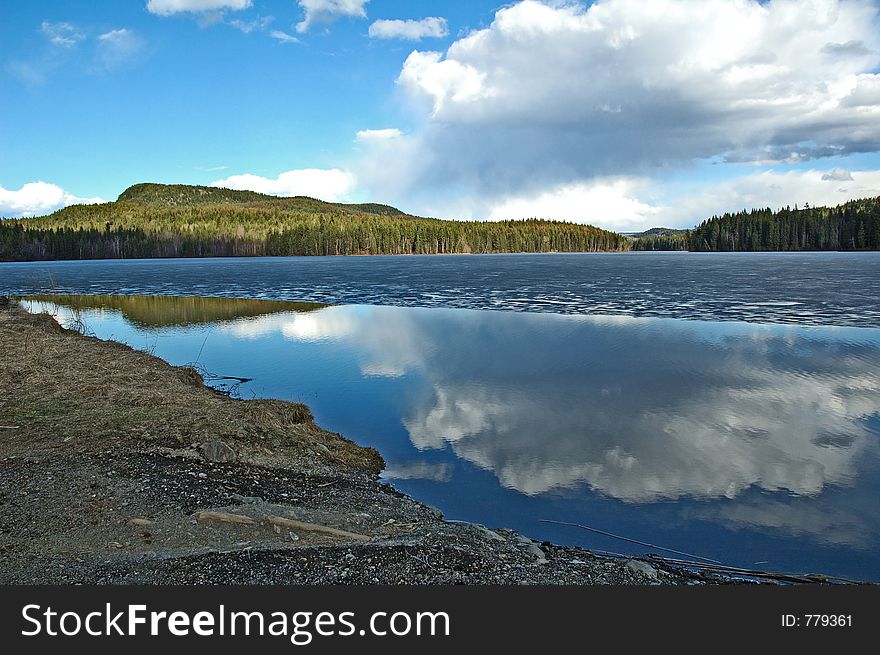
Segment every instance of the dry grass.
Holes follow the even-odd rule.
[[[114,342],[102,341],[61,327],[48,315],[30,315],[11,303],[0,304],[0,425],[17,427],[0,431],[0,452],[24,455],[36,449],[76,448],[94,450],[120,447],[142,447],[193,448],[204,441],[220,439],[232,446],[243,460],[294,468],[316,462],[377,472],[384,465],[376,450],[363,448],[314,426],[310,410],[303,404],[269,400],[241,400],[224,397],[204,386],[201,376],[192,369],[174,367],[151,355]]]

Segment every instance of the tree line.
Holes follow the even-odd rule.
[[[638,251],[683,251],[689,249],[689,244],[690,232],[678,234],[651,235],[642,236],[632,239],[631,244],[631,250]]]
[[[784,208],[780,210],[758,209],[714,217],[702,223],[688,234],[688,249],[695,251],[790,251],[813,250],[880,250],[880,197],[851,201],[833,208],[823,207]]]
[[[451,221],[412,217],[384,205],[342,205],[306,199],[255,199],[248,195],[244,201],[222,195],[222,201],[193,203],[186,195],[181,202],[163,203],[152,188],[149,203],[127,192],[121,196],[129,199],[106,204],[71,206],[44,217],[0,221],[0,260],[11,261],[70,259],[247,256],[433,254],[443,253],[584,252],[628,250],[629,244],[623,236],[591,226],[535,219],[503,222]]]
[[[326,255],[363,255],[538,252],[594,252],[640,250],[743,251],[880,250],[880,198],[856,200],[834,207],[787,207],[777,211],[766,208],[714,216],[686,233],[658,228],[630,238],[589,225],[534,219],[493,222],[439,220],[411,216],[385,205],[328,203],[308,198],[277,198],[255,193],[195,186],[142,184],[127,189],[116,202],[68,207],[43,217],[0,221],[0,261],[182,257]]]
[[[632,239],[631,250],[685,250],[711,252],[835,250],[880,250],[880,197],[849,201],[836,207],[788,207],[775,211],[768,208],[730,213],[712,217],[684,234],[651,235]]]

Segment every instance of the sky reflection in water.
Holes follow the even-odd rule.
[[[348,305],[302,311],[248,310],[245,316],[212,321],[210,311],[190,323],[155,317],[156,310],[174,318],[176,299],[164,299],[147,321],[124,307],[80,309],[88,327],[98,336],[128,342],[180,365],[198,359],[211,372],[255,378],[241,392],[307,402],[321,425],[379,449],[389,462],[385,475],[395,486],[441,508],[450,517],[515,528],[536,537],[620,552],[638,552],[633,545],[538,522],[542,518],[576,522],[736,564],[781,570],[818,571],[880,581],[880,559],[875,551],[880,517],[876,502],[880,413],[880,329],[799,327],[613,316],[584,316]],[[71,309],[51,305],[63,320],[71,320]]]

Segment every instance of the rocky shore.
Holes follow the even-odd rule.
[[[539,543],[510,531],[444,520],[440,512],[396,491],[378,478],[384,464],[380,454],[315,426],[308,408],[296,403],[228,398],[205,386],[196,370],[172,366],[149,354],[62,328],[50,316],[28,314],[13,301],[0,298],[0,510],[0,583],[197,584],[698,584],[726,582],[729,578],[655,560],[601,556],[582,549]]]

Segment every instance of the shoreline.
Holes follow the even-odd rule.
[[[340,254],[299,255],[222,255],[163,257],[120,257],[91,259],[87,258],[53,259],[0,259],[0,264],[13,264],[63,262],[97,262],[120,261],[150,261],[163,260],[168,261],[191,260],[216,260],[223,259],[232,260],[255,259],[313,259],[328,258],[333,259],[356,258],[417,258],[489,256],[522,255],[606,255],[629,254],[646,252],[655,253],[692,253],[701,251],[646,251],[624,250],[597,250],[595,251],[521,251],[499,252],[454,252],[432,253],[362,253]],[[830,251],[802,251],[806,252],[832,252]]]
[[[834,250],[805,249],[801,250],[704,251],[700,250],[636,250],[542,251],[478,252],[408,253],[362,253],[340,254],[301,255],[222,255],[163,257],[135,257],[44,259],[0,259],[0,264],[36,264],[74,262],[139,262],[162,261],[224,260],[269,259],[335,259],[358,258],[416,258],[525,256],[606,255],[747,255],[862,254],[880,252],[878,249]]]
[[[307,406],[282,401],[233,399],[206,387],[196,370],[175,367],[149,354],[63,328],[48,315],[30,314],[11,300],[0,297],[0,348],[7,354],[0,367],[0,584],[54,584],[671,584],[686,585],[752,581],[815,582],[831,579],[727,570],[659,558],[614,556],[532,540],[507,529],[444,520],[441,513],[379,480],[384,463],[379,453],[315,426]]]

